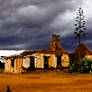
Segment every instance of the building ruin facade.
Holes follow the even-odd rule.
[[[53,34],[52,37],[52,39],[49,49],[45,50],[32,50],[26,51],[22,53],[19,54],[21,55],[15,55],[7,57],[6,56],[5,65],[5,72],[10,73],[14,73],[18,74],[24,72],[26,72],[30,70],[37,69],[47,69],[56,68],[54,69],[58,68],[69,67],[70,65],[70,58],[68,53],[64,49],[61,45],[59,41],[59,35]]]
[[[19,74],[32,70],[37,69],[56,69],[69,68],[70,66],[71,60],[70,55],[71,54],[67,52],[61,45],[59,41],[59,35],[53,34],[52,37],[52,41],[51,41],[49,49],[45,50],[40,49],[36,50],[31,50],[25,51],[22,53],[19,54],[21,55],[14,55],[7,57],[6,56],[5,63],[5,68],[4,72],[6,73],[10,73]],[[90,52],[91,53],[89,56],[89,53],[85,54],[85,57],[89,59],[89,57],[92,61],[92,53]]]

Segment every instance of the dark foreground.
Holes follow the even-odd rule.
[[[60,71],[47,71],[49,72],[45,71],[43,72],[39,71],[32,71],[32,72],[25,74],[18,75],[4,74],[0,74],[0,91],[2,92],[6,92],[6,86],[9,85],[11,90],[11,92],[92,92],[92,74],[70,74],[64,73]]]

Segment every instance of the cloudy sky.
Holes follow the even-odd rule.
[[[75,35],[73,33],[75,29],[75,26],[74,28],[76,14],[79,7],[82,7],[84,11],[85,18],[87,30],[86,31],[86,36],[83,42],[88,45],[89,48],[92,49],[92,36],[91,38],[92,32],[92,0],[0,0],[0,49],[13,49],[11,50],[18,49],[47,49],[49,46],[51,39],[51,37],[52,33],[56,33],[60,35],[60,42],[64,48],[68,51],[70,51],[74,50],[74,49],[78,43],[79,42],[75,39]]]

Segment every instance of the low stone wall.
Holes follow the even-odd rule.
[[[90,60],[92,60],[92,55],[85,55],[85,59],[86,58]]]

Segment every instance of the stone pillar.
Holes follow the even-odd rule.
[[[57,56],[56,58],[55,54],[50,54],[49,63],[49,68],[57,68]]]
[[[23,60],[23,65],[22,66],[27,69],[28,68],[30,67],[30,58],[28,57],[24,57]]]
[[[61,61],[62,67],[69,67],[70,65],[70,58],[68,54],[63,54],[61,58]]]
[[[44,68],[44,61],[43,54],[38,54],[35,59],[35,68],[42,69]]]
[[[14,67],[14,73],[19,74],[22,72],[22,60],[24,59],[20,58],[16,57],[18,58],[15,58]]]
[[[11,73],[12,71],[13,73],[13,67],[11,65],[12,62],[11,59],[6,59],[5,62],[5,72]]]

